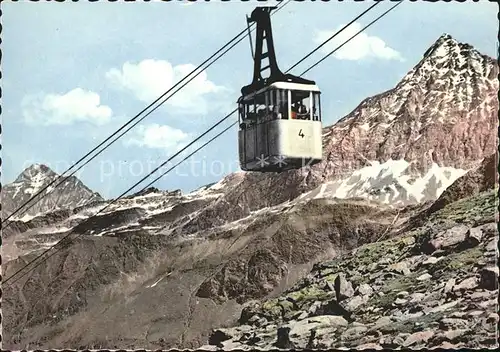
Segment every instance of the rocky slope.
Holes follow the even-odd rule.
[[[61,185],[54,189],[53,186],[60,182],[63,178],[60,179],[50,186],[44,191],[34,200],[30,202],[26,209],[33,205],[29,210],[18,212],[13,216],[12,220],[20,219],[24,220],[28,220],[37,215],[60,209],[68,209],[77,207],[95,201],[103,201],[102,197],[97,193],[92,191],[88,188],[75,176],[72,176]],[[7,184],[2,187],[2,219],[7,217],[25,203],[46,186],[59,177],[59,175],[46,166],[41,164],[34,164],[23,171],[14,182]]]
[[[281,295],[261,302],[252,302],[243,309],[239,321],[240,325],[233,328],[214,330],[205,349],[232,349],[315,348],[326,349],[339,348],[378,349],[438,347],[445,348],[490,348],[497,346],[498,302],[498,268],[497,264],[498,232],[496,221],[496,194],[492,189],[451,203],[429,216],[425,224],[400,234],[394,238],[363,245],[333,260],[317,264],[307,276]]]
[[[232,323],[238,316],[243,302],[251,298],[260,298],[287,287],[311,268],[312,262],[323,259],[372,240],[374,236],[389,227],[395,215],[395,210],[362,201],[339,202],[332,200],[313,200],[305,206],[282,206],[265,210],[242,221],[217,227],[196,236],[185,236],[172,233],[168,236],[151,235],[155,232],[145,225],[168,218],[168,211],[138,220],[139,208],[114,212],[113,219],[127,219],[131,222],[140,221],[143,227],[124,226],[118,221],[109,229],[97,233],[96,227],[100,220],[80,222],[77,226],[82,237],[67,248],[56,252],[46,263],[11,285],[3,287],[4,340],[9,348],[55,346],[130,348],[141,346],[150,348],[195,347],[204,343],[212,326]],[[4,272],[6,278],[35,256],[37,252],[30,252],[8,262]],[[35,239],[42,242],[43,238],[61,236],[57,233],[39,234]]]
[[[339,270],[358,292],[356,273],[367,278],[374,272],[367,260],[365,269],[358,269],[352,250],[376,241],[378,258],[398,259],[384,251],[401,239],[383,242],[395,236],[418,243],[419,228],[440,231],[457,226],[465,221],[471,229],[491,222],[491,206],[478,213],[482,206],[489,204],[492,194],[462,203],[462,198],[490,190],[496,182],[495,160],[495,131],[498,102],[492,92],[499,84],[490,74],[498,69],[489,59],[445,36],[438,41],[419,64],[393,90],[366,100],[348,116],[332,127],[325,128],[325,162],[312,168],[276,174],[233,173],[217,183],[188,194],[151,189],[117,201],[96,217],[91,216],[110,203],[99,198],[81,205],[72,204],[68,207],[18,221],[2,234],[3,277],[7,278],[39,253],[71,233],[71,241],[63,242],[47,261],[17,281],[12,281],[2,287],[3,340],[5,348],[146,348],[197,347],[207,343],[212,327],[235,325],[248,300],[277,298],[286,290],[290,289],[318,263],[350,252],[351,264],[338,263]],[[446,212],[457,204],[478,204],[477,209]],[[447,145],[449,135],[466,138],[471,143]],[[468,102],[464,94],[470,85],[480,100]],[[417,151],[431,150],[442,156],[432,160]],[[267,329],[276,335],[271,324],[278,325],[276,316],[267,317]],[[398,155],[392,145],[404,141],[404,153]],[[373,291],[381,285],[381,277],[369,284]],[[235,342],[237,332],[231,331],[228,346]],[[317,283],[320,279],[313,271],[309,279]],[[445,214],[433,222],[427,220],[436,214]],[[425,95],[420,100],[413,97],[420,91]],[[487,228],[481,240],[492,236]],[[449,127],[449,134],[434,132]],[[242,327],[261,319],[258,315]],[[367,310],[366,323],[373,318]],[[416,255],[400,252],[409,259]],[[421,273],[418,265],[409,269]],[[481,242],[474,250],[486,248]],[[432,104],[441,104],[437,113]],[[271,340],[260,337],[264,345]],[[422,136],[411,140],[417,131]],[[464,152],[451,152],[452,147]]]

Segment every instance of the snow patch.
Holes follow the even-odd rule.
[[[32,215],[26,214],[19,218],[20,217],[12,217],[12,221],[17,221],[28,222],[32,220],[34,218],[38,216],[42,215],[42,213],[38,213],[34,215]]]
[[[14,192],[14,196],[13,194],[12,198],[15,198],[20,191],[23,185],[20,181],[19,183],[12,183],[11,186],[15,188]]]
[[[303,195],[300,199],[312,199],[334,197],[342,199],[359,197],[371,200],[377,200],[390,205],[405,205],[424,201],[430,198],[435,199],[458,178],[465,174],[468,170],[457,169],[449,167],[441,167],[434,163],[427,173],[418,177],[410,184],[410,178],[415,179],[406,173],[411,163],[404,160],[389,160],[383,163],[376,161],[370,161],[371,165],[354,171],[350,176],[323,184],[316,189]]]
[[[167,277],[171,275],[172,272],[170,272],[162,276],[156,281],[152,284],[147,287],[152,288],[154,287],[162,280]]]
[[[42,232],[37,233],[40,235],[47,235],[63,233],[71,230],[73,228],[65,227],[58,227],[53,230]]]

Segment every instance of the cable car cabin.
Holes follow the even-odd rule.
[[[239,131],[239,157],[241,169],[247,171],[273,172],[299,168],[317,163],[322,160],[322,130],[321,119],[320,90],[316,85],[286,82],[275,82],[249,95],[240,97],[238,101],[240,130]]]
[[[241,170],[249,171],[273,172],[299,168],[317,163],[322,160],[322,137],[320,91],[315,82],[304,78],[281,72],[277,64],[274,48],[270,17],[270,12],[277,7],[256,7],[246,23],[257,23],[256,33],[255,54],[252,50],[254,61],[254,73],[252,83],[241,89],[242,96],[238,99],[239,121],[240,125],[239,134],[239,157]],[[262,72],[269,69],[271,74],[266,78],[262,78]],[[262,62],[267,59],[269,64],[263,68]],[[264,44],[268,51],[263,52]]]

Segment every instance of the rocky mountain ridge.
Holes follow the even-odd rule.
[[[29,200],[42,189],[55,180],[58,179],[53,185],[49,187],[33,200],[20,212],[15,215],[11,220],[29,220],[38,215],[55,211],[61,209],[66,209],[75,208],[91,202],[105,200],[96,192],[94,192],[84,185],[77,177],[73,176],[69,177],[64,183],[55,188],[54,186],[60,182],[64,178],[59,179],[60,176],[44,164],[33,164],[27,168],[18,176],[14,182],[7,184],[2,187],[2,217],[6,218]]]
[[[397,205],[407,205],[436,199],[446,187],[467,171],[475,167],[485,158],[495,153],[497,143],[498,115],[498,64],[492,59],[480,53],[468,44],[462,44],[445,33],[427,51],[421,61],[391,90],[366,99],[348,115],[332,126],[324,128],[323,139],[324,161],[312,167],[275,174],[246,174],[235,189],[230,188],[221,199],[207,207],[202,214],[191,221],[190,228],[205,229],[227,221],[233,221],[249,215],[252,211],[290,201],[308,192],[340,198],[360,197]]]

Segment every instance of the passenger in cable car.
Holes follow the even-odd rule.
[[[307,113],[307,109],[305,105],[304,106],[302,101],[300,101],[298,102],[299,106],[299,113],[303,114]]]
[[[298,104],[298,118],[304,120],[308,120],[308,111],[305,105],[303,105],[302,101],[299,101]]]
[[[263,119],[267,114],[266,113],[266,109],[264,108],[260,108],[259,110],[258,108],[257,115],[259,119]]]

